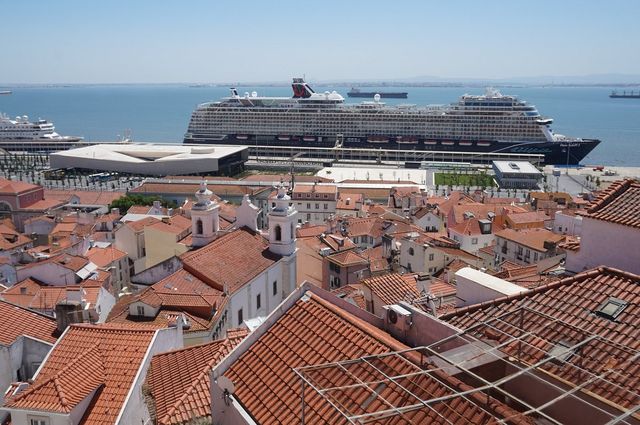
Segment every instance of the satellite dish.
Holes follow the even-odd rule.
[[[233,383],[230,379],[223,375],[224,376],[220,376],[217,380],[218,386],[225,392],[231,395],[234,394],[235,389],[235,385]]]
[[[374,100],[375,102],[379,102],[381,98],[380,94],[375,94],[374,96]]]

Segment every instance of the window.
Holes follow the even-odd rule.
[[[430,253],[428,259],[429,257],[429,261],[434,261],[434,259],[435,255],[432,253]]]
[[[47,418],[30,418],[30,425],[48,425],[48,422]]]
[[[138,305],[137,308],[137,315],[140,316],[144,316],[145,312],[144,306]]]
[[[337,276],[331,276],[330,280],[330,284],[331,288],[338,288],[341,286],[341,282],[339,277]]]
[[[243,308],[239,309],[237,314],[238,320],[238,325],[241,325],[243,322]]]
[[[538,260],[538,253],[536,252],[534,252],[534,262],[537,262]]]
[[[281,241],[282,239],[282,230],[280,225],[279,224],[275,226],[275,240],[277,241]]]
[[[478,243],[478,238],[472,238],[471,241],[472,245],[477,245]]]
[[[330,262],[330,270],[336,273],[340,273],[340,266],[332,262]]]
[[[260,309],[261,307],[261,294],[258,294],[256,297],[256,309]]]
[[[408,263],[407,266],[407,270],[410,272],[412,272],[412,268],[411,263]]]
[[[627,302],[617,298],[611,297],[603,303],[594,313],[610,320],[615,320],[622,312],[627,306]]]
[[[311,214],[309,213],[307,213],[307,221],[310,221],[311,219]]]
[[[273,295],[276,296],[278,291],[277,282],[278,281],[273,281]]]
[[[201,219],[198,219],[196,222],[196,234],[200,235],[203,234],[203,224]]]
[[[320,209],[320,204],[318,203],[315,204],[315,208],[316,210]]]
[[[414,255],[414,251],[413,247],[410,247],[409,250],[409,255],[413,256]]]
[[[324,205],[324,209],[327,210],[328,209],[328,205],[326,202]]]
[[[307,209],[311,209],[311,204],[309,203],[307,203]]]

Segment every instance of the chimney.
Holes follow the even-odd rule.
[[[153,203],[153,208],[156,210],[160,210],[161,208],[161,201],[159,200],[154,200]]]
[[[120,209],[118,208],[112,208],[111,210],[111,214],[120,216]]]
[[[430,288],[431,278],[430,274],[425,272],[422,272],[417,274],[417,289],[419,293],[423,293],[423,292],[428,294],[430,292]]]
[[[74,323],[82,322],[82,311],[80,302],[68,300],[64,300],[55,305],[55,313],[58,332],[62,333],[70,325]]]

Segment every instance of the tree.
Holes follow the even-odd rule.
[[[126,195],[116,200],[111,203],[110,208],[118,208],[125,213],[131,206],[136,205],[153,205],[153,202],[157,200],[161,201],[162,206],[169,208],[177,208],[177,202],[170,200],[166,200],[159,196],[152,196],[133,193],[127,193]]]

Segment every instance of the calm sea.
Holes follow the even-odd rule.
[[[43,118],[53,121],[59,134],[82,136],[91,141],[112,140],[130,130],[135,141],[148,142],[181,143],[191,113],[197,104],[227,96],[230,91],[222,87],[190,87],[186,85],[168,85],[148,86],[124,85],[120,86],[81,86],[34,88],[13,88],[13,94],[0,97],[0,111],[12,116],[28,115],[32,118]],[[582,163],[589,164],[600,164],[626,166],[640,166],[640,99],[609,99],[610,88],[501,88],[503,94],[515,94],[537,106],[541,114],[554,118],[553,130],[557,133],[588,138],[597,138],[603,141]],[[409,99],[389,99],[386,103],[441,104],[453,102],[463,93],[480,94],[484,91],[479,88],[407,88],[395,87],[380,90],[409,91]],[[263,95],[291,96],[291,89],[287,87],[238,87],[240,93],[254,90]],[[349,87],[315,87],[316,91],[336,90],[346,96]],[[347,101],[358,102],[358,98]]]

